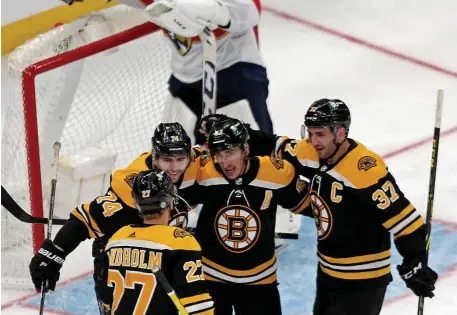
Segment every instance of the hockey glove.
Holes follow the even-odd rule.
[[[234,119],[222,114],[211,114],[201,118],[198,124],[199,128],[199,132],[203,135],[207,136],[212,128],[212,127],[215,122],[222,121],[228,119]]]
[[[423,261],[417,259],[413,259],[408,263],[406,265],[404,261],[402,265],[398,265],[397,268],[401,278],[405,281],[407,287],[413,291],[415,295],[427,297],[431,298],[434,296],[433,291],[435,288],[435,283],[438,277],[437,273],[429,267],[425,265]]]
[[[63,250],[54,244],[51,240],[47,239],[32,259],[29,265],[30,272],[32,280],[37,291],[41,291],[42,283],[46,282],[46,292],[50,291],[54,291],[56,284],[60,276],[60,270],[65,260],[65,254]]]

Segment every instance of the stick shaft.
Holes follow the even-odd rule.
[[[430,168],[429,186],[427,202],[427,209],[425,225],[426,227],[426,251],[425,264],[428,265],[428,260],[430,245],[430,240],[432,224],[433,210],[435,188],[438,154],[440,134],[441,124],[442,111],[443,99],[443,90],[438,90],[436,106],[435,122],[434,126],[434,130]],[[424,297],[420,296],[418,303],[418,315],[423,315],[424,307]]]

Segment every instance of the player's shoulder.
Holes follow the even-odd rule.
[[[165,225],[138,226],[132,225],[128,225],[117,231],[110,239],[106,248],[108,248],[117,244],[124,244],[127,246],[151,247],[152,249],[163,250],[182,250],[201,251],[201,248],[194,236],[185,230],[177,227]]]
[[[291,182],[295,175],[295,169],[293,165],[289,162],[285,160],[278,159],[274,157],[262,156],[257,156],[259,163],[259,169],[255,180],[259,180],[263,182],[268,182],[272,184],[278,188],[286,186]]]
[[[115,170],[111,176],[111,189],[123,202],[129,206],[134,207],[134,203],[131,194],[131,189],[136,175],[140,172],[149,169],[152,165],[152,155],[151,151],[142,154],[129,164],[127,167]]]
[[[216,184],[220,181],[225,183],[226,182],[223,176],[217,169],[212,159],[209,155],[205,154],[198,157],[197,164],[198,168],[197,173],[197,180],[200,184],[205,183],[209,180],[212,184]]]
[[[352,140],[356,146],[339,162],[335,170],[347,180],[349,184],[358,189],[366,188],[375,184],[381,179],[388,175],[388,170],[384,160],[376,153],[369,149],[364,145],[354,140]]]

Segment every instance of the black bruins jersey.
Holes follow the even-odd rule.
[[[207,315],[214,314],[213,301],[208,292],[201,269],[202,263],[201,249],[194,237],[181,228],[159,225],[136,224],[124,227],[113,235],[108,242],[106,248],[108,264],[107,285],[113,289],[113,302],[111,306],[111,315],[128,315],[132,314],[145,315],[151,314],[158,315],[179,314],[173,303],[156,279],[152,271],[152,267],[159,266],[166,278],[174,290],[180,301],[190,315]]]
[[[137,157],[127,168],[115,170],[111,176],[111,184],[105,195],[97,198],[91,202],[82,205],[72,210],[71,216],[84,223],[87,229],[89,237],[106,240],[122,227],[129,224],[141,223],[142,219],[138,214],[131,194],[133,181],[135,177],[138,173],[152,168],[152,152],[147,152]],[[187,221],[188,205],[184,200],[178,199],[175,204],[175,208],[171,216],[169,225],[183,228],[187,228]]]
[[[310,188],[311,206],[303,212],[314,218],[318,236],[318,281],[334,287],[383,286],[391,281],[390,266],[391,234],[400,253],[404,258],[423,255],[425,251],[425,237],[423,220],[414,207],[402,193],[381,157],[354,140],[348,139],[350,145],[348,150],[335,164],[329,165],[319,160],[317,153],[307,139],[294,140],[283,137],[277,141],[276,155],[289,161],[295,165],[298,172],[310,179]]]
[[[228,180],[216,168],[209,156],[202,156],[194,162],[194,166],[198,166],[197,172],[191,174],[194,178],[183,176],[187,183],[186,187],[181,187],[178,193],[193,204],[203,204],[197,223],[195,236],[202,247],[203,256],[202,263],[206,281],[214,281],[248,285],[254,285],[275,284],[277,280],[277,265],[274,248],[274,235],[276,215],[276,209],[278,204],[292,211],[301,212],[308,204],[306,183],[299,178],[291,164],[269,157],[252,157],[250,167],[247,173],[234,180]]]

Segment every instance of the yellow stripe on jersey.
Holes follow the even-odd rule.
[[[384,228],[389,229],[394,225],[396,224],[408,215],[415,210],[414,206],[411,204],[408,205],[408,206],[403,209],[400,213],[393,217],[388,220],[382,224]]]
[[[85,219],[79,212],[77,208],[74,208],[71,212],[71,214],[79,220],[84,223],[88,231],[90,238],[94,238],[93,239],[97,238],[96,234],[95,233],[89,225],[87,221]]]
[[[271,259],[264,263],[263,263],[252,269],[246,270],[234,270],[220,265],[204,257],[202,259],[202,263],[214,268],[215,269],[223,272],[229,275],[241,277],[243,277],[255,275],[274,265],[276,262],[276,256],[274,255]]]
[[[276,271],[277,269],[276,258],[274,257],[267,262],[249,270],[233,270],[219,265],[203,257],[202,259],[204,276],[207,281],[214,281],[243,284],[261,284],[276,282]]]
[[[356,272],[341,272],[332,270],[325,267],[321,264],[320,263],[320,267],[323,272],[333,277],[342,279],[351,280],[357,280],[366,279],[377,278],[385,275],[389,273],[390,273],[390,266],[377,270],[372,271]]]
[[[146,163],[146,159],[151,155],[151,152],[146,152],[141,155],[137,158],[129,165],[125,168],[114,171],[111,177],[111,188],[115,193],[124,203],[130,207],[134,208],[135,206],[131,193],[131,184],[134,178],[139,172],[144,171],[149,169]]]
[[[265,157],[258,157],[259,163],[259,170],[257,175],[254,181],[250,183],[250,185],[259,186],[266,188],[279,188],[287,186],[293,179],[295,175],[295,170],[293,166],[288,162],[284,160],[278,160],[274,158],[263,156]]]
[[[394,240],[396,240],[398,238],[412,233],[425,224],[424,223],[423,218],[419,216],[415,221],[402,231],[398,234],[394,236]]]
[[[385,177],[388,173],[387,167],[381,157],[375,153],[369,150],[363,145],[357,142],[358,146],[351,151],[328,173],[337,179],[342,180],[337,178],[337,174],[346,180],[345,185],[350,187],[349,182],[354,188],[361,189],[366,188],[375,184],[381,179]],[[332,170],[334,174],[331,174]]]
[[[206,186],[215,185],[228,184],[228,183],[224,178],[222,174],[217,171],[212,160],[209,160],[204,166],[200,167],[197,178],[197,182],[201,185]],[[196,159],[200,161],[200,158]]]
[[[205,294],[201,294],[189,297],[184,298],[180,298],[181,303],[185,306],[189,304],[191,304],[199,302],[206,300],[211,300],[211,296],[207,293],[203,293]]]
[[[101,233],[101,230],[96,222],[92,216],[90,212],[90,203],[85,203],[87,204],[83,204],[82,207],[81,207],[88,216],[90,221],[91,226],[93,227],[95,232]]]
[[[277,281],[277,273],[275,273],[270,276],[262,280],[252,283],[248,283],[248,285],[262,285],[269,284],[273,283]]]
[[[163,246],[176,250],[183,249],[181,250],[201,251],[201,247],[194,237],[188,232],[182,229],[176,227],[161,225],[152,225],[149,227],[143,227],[125,226],[113,235],[107,244],[107,248],[114,247],[113,244],[120,244],[121,241],[125,241],[122,246],[129,246],[126,242],[131,240],[132,247],[142,247],[139,241],[149,242],[158,246],[156,249],[163,249]]]
[[[203,272],[205,280],[208,281],[209,281],[222,282],[220,283],[224,282],[224,281],[214,278],[207,274],[208,273]]]
[[[326,261],[330,263],[341,264],[349,264],[360,263],[371,262],[380,260],[385,259],[390,257],[390,249],[379,253],[357,256],[342,258],[335,258],[324,255],[318,251],[318,255],[325,259]]]

